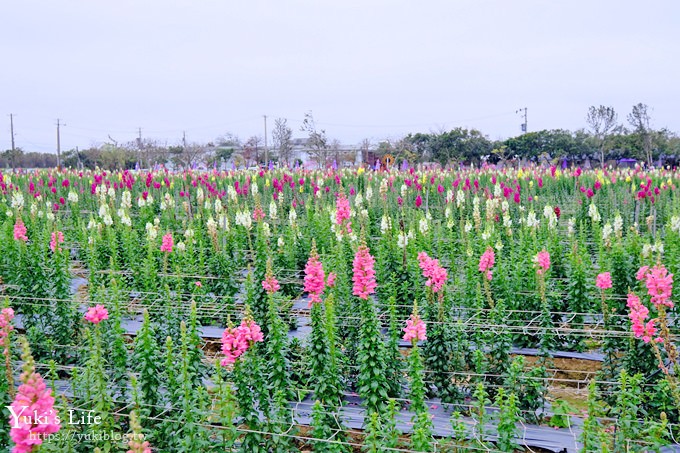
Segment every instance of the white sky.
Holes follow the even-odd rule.
[[[62,150],[102,143],[109,135],[120,142],[134,139],[140,126],[144,136],[175,145],[185,130],[189,141],[204,142],[230,131],[244,140],[263,131],[263,115],[267,114],[270,131],[275,117],[287,117],[296,137],[305,135],[298,131],[305,112],[312,110],[319,128],[346,144],[400,137],[409,132],[425,132],[460,126],[476,127],[493,139],[520,134],[518,108],[528,106],[529,130],[584,127],[589,105],[612,105],[623,123],[633,104],[644,102],[652,108],[652,125],[680,132],[680,3],[676,0],[430,0],[292,0],[274,1],[158,0],[74,1],[0,0],[0,150],[10,149],[9,114],[14,112],[16,145],[28,150],[55,151],[55,118],[67,123],[62,130]]]

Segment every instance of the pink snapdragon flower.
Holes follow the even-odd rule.
[[[24,223],[21,219],[18,219],[15,224],[14,227],[13,236],[14,234],[14,240],[19,241],[27,242],[28,240],[26,227]]]
[[[143,440],[138,440],[133,436],[128,442],[128,446],[130,449],[125,453],[152,453],[152,449],[151,449],[149,441]]]
[[[265,218],[265,214],[261,207],[257,206],[254,210],[252,216],[255,221],[258,222],[264,219]]]
[[[15,416],[11,414],[9,419],[10,429],[10,436],[15,445],[12,450],[13,453],[27,453],[35,451],[36,447],[41,445],[46,435],[53,434],[59,431],[61,427],[54,405],[54,398],[51,394],[52,390],[47,388],[43,378],[35,371],[34,365],[22,372],[21,378],[22,384],[18,389],[15,398],[10,407]]]
[[[3,348],[3,353],[6,358],[9,354],[9,350],[10,342],[8,341],[10,332],[14,330],[14,328],[11,322],[15,315],[13,309],[9,307],[1,309],[3,310],[0,313],[0,344]]]
[[[267,293],[269,294],[273,294],[280,290],[280,286],[276,278],[271,274],[267,275],[266,274],[265,280],[262,281],[262,286]]]
[[[649,310],[640,300],[638,296],[633,293],[629,293],[627,299],[627,306],[630,310],[628,316],[632,324],[632,330],[636,338],[641,338],[645,343],[649,343],[657,333],[656,323],[656,319],[647,320],[649,314]],[[664,339],[658,337],[653,340],[660,343]]]
[[[426,332],[426,326],[424,321],[414,312],[406,322],[406,326],[403,330],[405,333],[403,337],[403,341],[423,341],[427,339]]]
[[[550,267],[551,262],[550,261],[550,254],[545,250],[543,250],[537,254],[535,258],[535,263],[538,265],[537,272],[539,275],[545,273]]]
[[[319,260],[319,257],[315,247],[313,247],[309,258],[304,270],[305,274],[304,281],[304,291],[308,293],[311,297],[309,307],[311,307],[313,303],[321,303],[321,298],[320,297],[325,288],[325,275],[322,264]]]
[[[446,282],[448,275],[446,269],[439,265],[439,259],[434,259],[430,257],[424,252],[420,252],[418,255],[419,266],[421,269],[424,277],[428,279],[426,282],[426,286],[430,287],[434,293],[438,293],[442,288]]]
[[[240,335],[247,341],[249,345],[256,342],[262,342],[264,338],[263,334],[260,327],[254,320],[250,319],[243,319],[240,325],[237,329]]]
[[[636,274],[636,278],[637,280],[641,280],[645,279],[645,277],[649,270],[649,266],[642,266],[637,272]]]
[[[163,236],[160,250],[161,252],[170,253],[173,251],[174,240],[173,239],[172,233],[168,233]]]
[[[363,299],[368,299],[369,294],[374,293],[377,286],[375,276],[375,272],[374,268],[375,260],[373,256],[371,256],[369,248],[366,245],[362,244],[358,249],[355,255],[353,263],[353,294]]]
[[[264,337],[259,325],[253,320],[246,317],[237,328],[226,328],[222,337],[222,352],[226,357],[220,362],[222,366],[234,363],[236,359],[246,352],[249,347],[256,342],[262,342]]]
[[[341,233],[351,233],[352,231],[350,217],[350,205],[349,201],[342,192],[338,194],[336,201],[336,213],[335,215],[336,225],[341,228]]]
[[[109,319],[108,311],[103,305],[99,304],[93,307],[90,307],[84,317],[88,321],[96,325],[97,324],[104,320]]]
[[[239,333],[238,328],[226,328],[222,336],[222,352],[225,356],[220,365],[225,366],[229,364],[233,364],[237,358],[247,350],[248,345],[244,338]]]
[[[673,274],[669,274],[667,269],[661,264],[659,264],[650,269],[648,266],[643,266],[636,275],[637,280],[644,279],[648,292],[651,297],[651,302],[658,308],[661,304],[669,308],[673,308],[674,304],[671,300],[673,283]]]
[[[479,265],[479,271],[485,274],[485,276],[488,280],[492,280],[492,273],[491,269],[495,263],[495,255],[494,251],[492,247],[487,247],[487,248],[480,258]]]
[[[330,288],[332,288],[335,286],[336,282],[337,274],[333,272],[330,272],[327,277],[326,281],[326,285]]]
[[[597,275],[596,280],[596,286],[601,289],[603,290],[607,289],[612,288],[612,283],[611,276],[610,272],[605,272]]]
[[[62,232],[60,231],[56,231],[51,234],[50,248],[55,254],[57,250],[62,251],[61,247],[58,246],[64,242],[64,236]]]

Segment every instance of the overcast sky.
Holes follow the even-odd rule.
[[[26,150],[55,151],[56,118],[63,120],[62,149],[85,147],[112,139],[122,142],[134,139],[140,126],[143,136],[177,144],[185,130],[189,142],[205,142],[230,131],[244,140],[254,134],[263,135],[263,115],[268,115],[270,130],[276,117],[287,118],[297,137],[305,112],[312,111],[319,128],[346,144],[395,138],[410,132],[429,132],[461,126],[478,128],[492,139],[518,135],[522,120],[516,109],[528,106],[528,130],[584,127],[589,105],[613,105],[623,123],[632,106],[640,101],[652,107],[652,125],[680,132],[680,1],[599,0],[422,0],[312,0],[246,1],[212,0],[20,1],[0,0],[0,150],[10,148],[10,113],[14,114],[16,145]]]

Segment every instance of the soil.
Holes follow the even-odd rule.
[[[581,359],[561,358],[552,358],[552,363],[549,367],[549,373],[553,373],[551,377],[558,385],[568,387],[575,387],[580,389],[587,388],[589,382],[601,368],[602,362]],[[540,358],[535,356],[525,356],[525,363],[529,366],[535,365]]]

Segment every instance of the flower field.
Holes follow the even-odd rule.
[[[612,169],[604,171],[534,167],[514,169],[487,167],[452,170],[407,169],[400,171],[290,169],[169,172],[165,170],[102,172],[65,170],[0,172],[0,332],[5,368],[0,385],[4,421],[0,428],[0,444],[13,452],[241,452],[530,451],[655,451],[680,443],[677,299],[673,279],[680,269],[680,173],[666,169]]]

